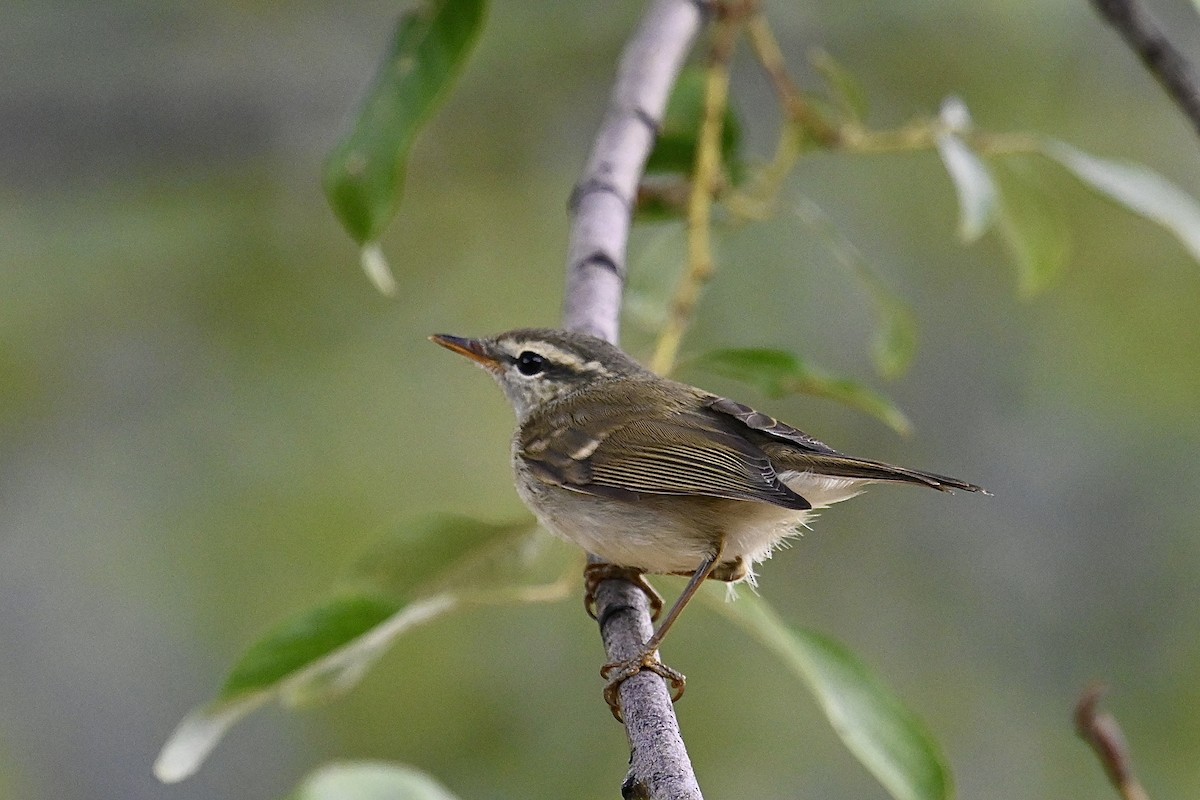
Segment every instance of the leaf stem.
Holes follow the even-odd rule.
[[[834,149],[853,154],[875,154],[929,150],[936,148],[938,134],[945,130],[945,125],[936,119],[914,121],[897,129],[872,131],[856,123],[844,124],[840,130],[840,137]],[[959,131],[955,132],[975,150],[983,155],[1009,155],[1039,153],[1042,148],[1041,141],[1037,136],[1021,133],[993,133],[978,131]]]

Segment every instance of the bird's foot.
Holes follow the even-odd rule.
[[[589,563],[584,567],[585,589],[585,610],[594,619],[598,619],[595,594],[601,582],[612,579],[624,580],[632,583],[642,590],[647,597],[650,605],[651,619],[656,620],[661,613],[664,603],[662,596],[648,583],[642,570],[608,563]]]
[[[686,679],[682,673],[662,663],[656,650],[651,649],[625,661],[609,663],[603,666],[600,671],[601,677],[607,680],[603,695],[617,721],[623,722],[619,693],[620,687],[625,681],[644,670],[652,672],[663,678],[669,685],[672,703],[678,701],[685,691]]]

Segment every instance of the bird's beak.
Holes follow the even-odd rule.
[[[469,358],[490,371],[497,372],[502,368],[500,362],[490,354],[486,346],[479,340],[443,334],[430,335],[430,340],[439,345]]]

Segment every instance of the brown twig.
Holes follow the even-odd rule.
[[[1137,0],[1090,0],[1098,13],[1123,36],[1126,42],[1200,133],[1200,89],[1192,65],[1169,40],[1157,22]]]
[[[1075,708],[1074,717],[1077,733],[1094,751],[1111,782],[1119,791],[1123,800],[1150,800],[1133,772],[1131,755],[1125,738],[1115,718],[1111,714],[1097,710],[1099,702],[1106,692],[1106,687],[1099,684],[1092,684],[1084,690]]]

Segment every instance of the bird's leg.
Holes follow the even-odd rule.
[[[600,583],[610,579],[624,580],[640,588],[647,597],[649,602],[652,621],[657,619],[661,613],[664,603],[663,598],[646,579],[644,571],[638,569],[607,563],[596,563],[590,562],[584,567],[585,589],[584,603],[586,612],[594,619],[598,619],[595,595]]]
[[[643,670],[654,672],[671,684],[672,702],[677,701],[683,694],[686,680],[683,674],[663,664],[657,652],[665,636],[684,608],[715,569],[719,558],[719,551],[707,556],[692,575],[688,583],[657,629],[637,655],[624,661],[610,663],[601,668],[601,677],[608,681],[604,690],[604,697],[616,719],[623,722],[620,706],[619,690],[622,683]]]

